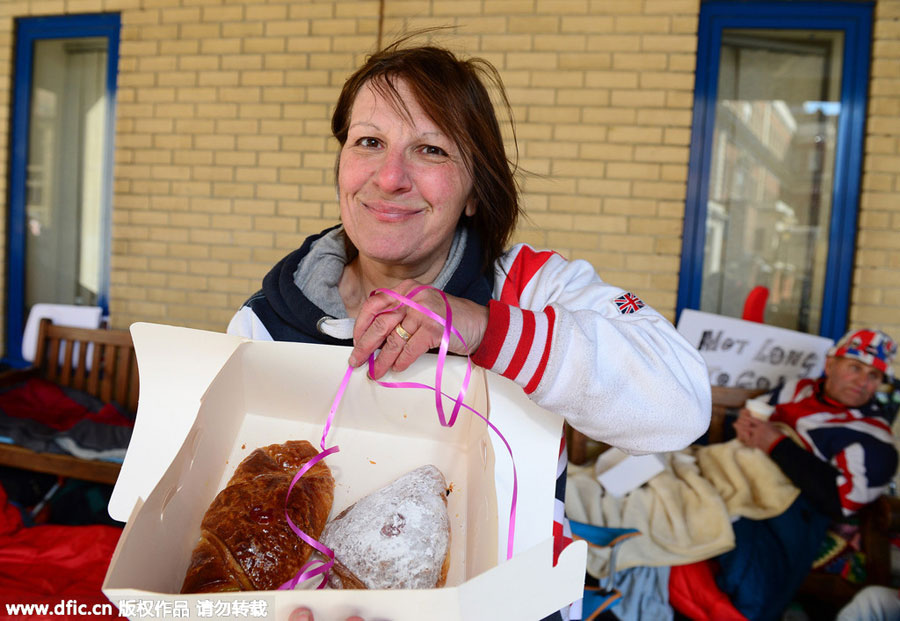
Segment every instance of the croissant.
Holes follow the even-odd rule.
[[[297,470],[319,452],[307,441],[290,441],[256,449],[240,463],[228,484],[214,499],[202,520],[200,540],[193,551],[181,593],[196,593],[275,589],[294,576],[311,555],[312,549],[291,530],[285,518],[285,503],[290,484]],[[311,537],[318,539],[330,513],[334,495],[334,480],[328,467],[321,460],[301,477],[291,492],[288,502],[289,515],[298,528]]]

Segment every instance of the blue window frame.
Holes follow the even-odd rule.
[[[724,29],[785,29],[842,31],[844,35],[843,70],[832,191],[832,203],[819,334],[837,340],[846,329],[854,256],[870,58],[872,3],[792,2],[754,2],[710,1],[702,3],[698,28],[698,43],[693,130],[691,142],[677,314],[684,308],[700,309],[710,169],[722,36]]]
[[[103,146],[104,172],[101,207],[107,215],[111,211],[114,114],[120,32],[120,16],[116,14],[84,14],[79,15],[20,18],[16,20],[16,34],[11,133],[7,256],[6,351],[4,362],[16,366],[25,364],[20,351],[25,320],[26,215],[28,148],[30,132],[35,43],[42,40],[94,37],[106,38],[107,63],[106,68],[106,142]],[[97,304],[108,314],[109,265],[109,225],[107,216],[105,249],[107,256],[100,258],[103,271],[99,287]]]

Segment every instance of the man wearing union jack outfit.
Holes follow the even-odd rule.
[[[897,408],[892,363],[898,349],[894,339],[878,329],[862,329],[849,332],[828,350],[823,377],[816,379],[800,379],[783,384],[767,395],[774,410],[768,420],[755,417],[745,407],[734,425],[739,442],[764,450],[802,493],[783,515],[760,521],[742,519],[735,523],[736,548],[719,558],[722,569],[718,582],[741,613],[750,619],[767,618],[781,613],[816,557],[830,522],[853,514],[888,490],[899,462],[890,425]],[[782,563],[782,555],[790,557],[790,562]]]

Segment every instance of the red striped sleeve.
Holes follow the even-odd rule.
[[[506,335],[509,329],[509,306],[491,299],[488,304],[489,314],[488,325],[481,343],[476,351],[471,357],[472,363],[487,369],[493,368],[502,347]]]
[[[552,343],[555,320],[555,311],[551,306],[547,306],[544,311],[548,321],[546,340],[542,345],[544,348],[540,362],[533,376],[524,388],[525,394],[530,394],[535,391],[542,378],[546,368]]]
[[[532,348],[535,334],[535,318],[532,312],[522,310],[522,331],[517,343],[515,352],[509,364],[502,374],[511,379],[515,379],[521,370]]]
[[[500,301],[510,305],[518,306],[520,293],[531,280],[535,274],[555,252],[549,251],[542,251],[538,252],[527,246],[522,246],[507,275],[501,292]]]

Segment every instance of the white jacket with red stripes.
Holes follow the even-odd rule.
[[[495,265],[494,298],[489,304],[489,325],[484,338],[472,361],[513,380],[540,406],[561,415],[576,429],[590,437],[634,454],[680,450],[704,433],[709,425],[711,396],[707,369],[697,350],[687,342],[667,319],[629,292],[604,282],[587,261],[569,261],[552,251],[538,251],[522,243],[504,255]]]

